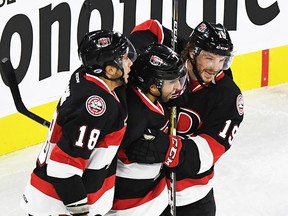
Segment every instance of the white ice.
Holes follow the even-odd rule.
[[[261,88],[243,92],[245,104],[245,117],[234,143],[232,147],[218,162],[215,168],[214,186],[217,209],[217,216],[288,216],[288,210],[288,134],[288,83],[275,86]],[[0,157],[0,215],[11,216],[24,216],[28,215],[19,207],[19,201],[27,180],[34,166],[41,145],[37,145],[6,155]]]

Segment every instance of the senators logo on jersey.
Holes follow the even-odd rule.
[[[236,106],[239,114],[241,117],[244,113],[244,100],[242,94],[239,94],[236,100]]]
[[[200,115],[196,112],[190,109],[180,107],[178,111],[178,118],[177,131],[177,135],[183,138],[184,138],[187,136],[193,135],[193,134],[199,126],[200,127],[202,122],[201,121]]]
[[[94,96],[90,96],[86,101],[86,108],[89,114],[91,114],[93,116],[101,116],[106,110],[106,104],[104,100],[100,97],[96,95],[92,95]]]

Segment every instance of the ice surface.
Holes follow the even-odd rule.
[[[275,86],[257,89],[244,92],[245,110],[244,120],[231,149],[220,159],[215,167],[214,187],[217,210],[217,216],[288,216],[288,185],[287,181],[288,177],[288,129],[287,125],[288,121],[288,83]],[[0,157],[0,215],[11,216],[26,216],[19,206],[19,201],[28,178],[34,166],[41,145],[37,145]]]

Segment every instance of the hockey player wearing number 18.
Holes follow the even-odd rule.
[[[118,158],[115,189],[115,197],[112,209],[106,216],[126,216],[130,215],[137,216],[147,215],[152,216],[159,216],[168,205],[169,198],[165,175],[162,169],[162,163],[148,164],[131,163],[126,157],[126,153],[135,140],[140,139],[150,139],[143,136],[146,129],[154,129],[159,130],[164,134],[168,133],[169,117],[169,113],[167,109],[161,102],[168,101],[181,86],[181,82],[180,77],[185,74],[183,62],[179,54],[175,53],[172,49],[164,45],[153,43],[147,47],[140,53],[132,67],[132,73],[135,73],[134,80],[128,83],[133,85],[127,89],[127,94],[128,114],[127,129],[121,145]],[[175,137],[176,140],[180,139]]]
[[[134,47],[126,37],[117,32],[102,30],[86,33],[79,46],[78,51],[82,64],[72,75],[68,87],[58,103],[46,140],[38,157],[36,167],[32,173],[21,201],[21,206],[31,215],[37,216],[60,215],[94,216],[104,215],[110,210],[113,201],[117,159],[116,155],[126,129],[127,111],[125,84],[128,80],[130,69],[137,55]]]
[[[214,165],[218,160],[231,146],[244,116],[244,104],[242,95],[240,90],[233,80],[222,71],[229,67],[232,60],[233,45],[228,32],[223,25],[206,22],[201,22],[194,30],[188,39],[186,46],[182,53],[189,76],[189,83],[183,95],[172,102],[177,106],[178,121],[177,128],[177,135],[182,138],[182,158],[179,165],[175,169],[177,178],[176,185],[176,210],[177,216],[185,216],[189,215],[198,216],[215,216],[216,208],[213,191],[212,179],[214,175]],[[129,160],[145,163],[149,163],[165,161],[165,151],[172,156],[176,153],[170,150],[171,143],[167,142],[163,146],[164,140],[160,137],[156,136],[154,140],[143,140],[135,141],[133,146],[127,154]],[[159,149],[151,147],[159,144]]]

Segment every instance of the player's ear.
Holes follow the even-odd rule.
[[[160,96],[160,93],[156,85],[155,84],[151,84],[153,85],[150,85],[149,90],[150,88],[150,93],[153,95]]]
[[[107,65],[105,68],[106,73],[109,77],[114,75],[115,74],[117,70],[116,67],[115,67],[111,65]]]

